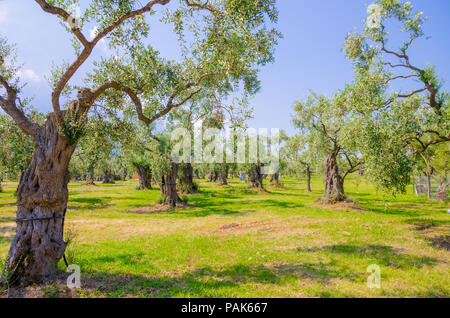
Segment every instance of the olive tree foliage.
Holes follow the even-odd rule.
[[[434,145],[432,145],[424,151],[414,153],[415,160],[416,163],[414,172],[421,174],[426,176],[427,184],[427,196],[430,200],[432,197],[432,178],[436,179],[439,185],[437,191],[445,193],[445,192],[449,186],[450,158],[450,143],[441,143]]]
[[[347,35],[344,49],[348,58],[354,62],[355,77],[350,89],[352,104],[360,121],[360,131],[359,146],[365,157],[367,175],[381,186],[394,191],[404,191],[406,186],[410,181],[410,175],[416,159],[424,156],[410,156],[426,152],[431,146],[450,142],[449,95],[443,88],[443,82],[438,76],[434,67],[430,65],[418,66],[410,54],[410,49],[416,41],[424,37],[423,25],[426,20],[422,12],[415,11],[411,3],[397,0],[378,0],[369,6],[367,19],[362,33],[353,32]],[[401,43],[394,43],[396,32],[400,33],[397,38],[402,38]]]
[[[281,151],[281,155],[285,164],[284,171],[288,174],[292,175],[298,178],[306,177],[306,191],[311,192],[311,178],[313,173],[317,171],[323,171],[321,154],[314,149],[308,146],[308,135],[302,135],[298,134],[291,137],[286,138],[284,146]]]
[[[9,116],[0,112],[0,182],[4,179],[12,179],[17,180],[30,163],[34,149],[34,140],[22,132],[22,131]],[[29,106],[24,102],[20,109],[31,117],[37,122],[43,122],[44,116]]]
[[[223,107],[218,100],[216,100],[210,96],[200,94],[187,103],[187,105],[172,112],[169,117],[169,126],[172,131],[179,128],[184,130],[189,136],[184,135],[182,136],[183,142],[189,142],[191,153],[187,154],[184,154],[188,162],[181,162],[178,166],[179,170],[178,175],[178,189],[183,193],[189,194],[198,192],[198,186],[194,181],[194,163],[195,137],[202,141],[204,125],[207,125],[211,118],[220,113],[220,112]]]
[[[438,177],[439,181],[439,192],[446,193],[447,189],[449,189],[450,185],[450,178],[449,180],[450,172],[450,143],[441,143],[432,147],[434,152],[431,162],[431,164]]]
[[[35,0],[36,4],[46,13],[59,19],[71,36],[75,54],[74,60],[56,67],[52,81],[51,100],[53,111],[42,125],[33,121],[19,109],[18,102],[21,92],[14,49],[4,40],[0,40],[0,106],[26,134],[34,138],[36,146],[31,163],[25,172],[18,188],[18,218],[32,221],[18,222],[16,235],[12,242],[7,263],[10,282],[16,284],[37,282],[54,275],[57,269],[57,264],[64,254],[66,244],[63,240],[63,220],[67,209],[68,193],[68,167],[80,137],[84,135],[89,112],[94,104],[101,104],[112,111],[121,112],[132,105],[136,110],[139,120],[148,125],[180,106],[202,91],[220,94],[225,94],[242,85],[250,95],[259,87],[257,79],[258,67],[272,61],[274,47],[279,36],[278,32],[266,27],[267,21],[276,22],[277,12],[274,0],[251,0],[247,1],[227,0],[204,1],[194,0],[156,0],[148,1],[126,0],[121,1],[101,0],[90,0],[78,19],[71,11],[77,0]],[[144,40],[149,34],[148,19],[155,10],[164,10],[164,23],[171,24],[178,35],[182,57],[179,62],[166,61]],[[82,86],[74,85],[72,80],[91,55],[96,46],[103,40],[121,57],[99,61]],[[91,40],[85,34],[87,25],[95,25],[97,30]],[[49,227],[39,226],[46,221]],[[169,3],[174,5],[164,9]]]
[[[299,134],[302,135],[310,153],[314,153],[322,159],[324,163],[324,193],[323,200],[329,202],[336,202],[346,200],[344,189],[344,182],[346,177],[359,169],[364,162],[358,150],[355,140],[355,133],[358,126],[353,119],[347,91],[337,92],[332,98],[329,98],[312,92],[305,101],[294,103],[294,107],[295,113],[292,120],[295,127],[299,129]]]
[[[121,163],[116,160],[121,157],[121,152],[119,148],[120,142],[127,139],[132,133],[132,127],[126,121],[116,118],[108,118],[107,114],[97,112],[90,117],[88,122],[85,127],[85,134],[80,138],[70,166],[71,176],[83,179],[89,184],[94,184],[96,180],[96,175],[101,175],[101,179],[107,183],[113,175],[122,172]]]

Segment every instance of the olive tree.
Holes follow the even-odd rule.
[[[0,39],[0,106],[26,134],[34,139],[35,149],[31,163],[23,175],[18,188],[17,229],[7,259],[10,282],[15,284],[37,282],[53,276],[57,268],[57,264],[64,254],[66,244],[63,239],[63,227],[68,198],[68,166],[79,139],[83,135],[89,112],[94,104],[101,104],[115,112],[131,103],[137,112],[139,120],[148,125],[184,104],[203,89],[224,93],[242,84],[251,93],[257,85],[257,67],[272,60],[274,46],[279,35],[276,31],[265,27],[267,18],[276,23],[277,11],[273,0],[251,0],[247,1],[221,0],[214,1],[182,0],[164,12],[164,22],[172,24],[179,40],[183,57],[180,62],[171,62],[157,57],[156,51],[143,41],[150,31],[146,18],[154,12],[175,1],[167,0],[138,1],[132,0],[115,1],[91,0],[87,8],[79,18],[71,14],[70,9],[76,0],[35,0],[36,4],[46,13],[59,19],[72,37],[75,54],[73,62],[61,66],[55,70],[52,83],[51,100],[53,112],[47,115],[45,124],[38,124],[25,115],[18,106],[18,99],[21,93],[14,48],[4,39]],[[101,60],[87,79],[85,85],[78,87],[69,83],[92,54],[96,46],[104,40],[122,57]],[[85,36],[85,25],[94,24],[98,30],[91,40]],[[123,105],[126,98],[131,102]]]
[[[1,181],[5,178],[18,179],[28,166],[30,164],[34,148],[34,144],[33,139],[26,135],[15,123],[9,116],[3,113],[0,113],[0,137],[1,141],[0,146],[0,192],[1,190]],[[37,122],[42,122],[44,118],[43,114],[40,113],[28,106],[29,101],[23,101],[20,106],[20,109]]]
[[[431,146],[450,142],[449,95],[443,88],[443,82],[438,76],[435,68],[429,65],[417,65],[411,52],[413,45],[424,36],[423,25],[426,20],[422,12],[415,11],[410,3],[397,0],[378,0],[369,6],[367,19],[362,33],[355,32],[348,34],[344,47],[347,57],[354,62],[355,78],[350,88],[352,104],[360,122],[359,146],[366,159],[366,174],[381,186],[388,189],[404,191],[406,186],[410,181],[410,176],[415,162],[414,158],[424,158],[427,151]]]
[[[286,164],[286,168],[285,168],[288,173],[292,173],[297,176],[301,175],[306,177],[306,191],[311,193],[311,177],[313,172],[319,164],[320,153],[316,151],[317,150],[308,146],[308,135],[301,135],[297,134],[297,135],[287,138],[285,146],[282,149],[282,156]]]
[[[336,94],[331,98],[313,93],[304,102],[295,102],[294,107],[295,113],[293,117],[293,123],[300,130],[300,134],[304,136],[308,146],[309,151],[313,151],[321,155],[324,161],[324,191],[323,200],[327,202],[334,202],[345,201],[344,184],[345,179],[349,174],[358,170],[363,161],[354,142],[354,131],[357,126],[352,119],[351,114],[351,109],[346,90]]]

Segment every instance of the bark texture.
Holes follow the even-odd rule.
[[[258,188],[262,189],[263,187],[263,176],[261,173],[261,166],[259,165],[255,165],[257,166],[252,166],[248,178],[249,178],[250,186],[250,187],[254,188]]]
[[[218,171],[216,170],[212,171],[211,173],[211,170],[208,174],[208,182],[213,182],[217,181],[218,177]]]
[[[182,201],[178,194],[176,186],[176,181],[178,169],[178,165],[176,163],[172,163],[171,168],[168,172],[163,175],[161,182],[161,191],[164,203],[169,205],[176,208],[177,203],[182,203]]]
[[[105,169],[104,172],[103,179],[103,183],[105,184],[114,183],[113,180],[113,176],[110,170],[109,169]]]
[[[198,186],[195,184],[194,179],[194,175],[193,168],[191,163],[186,163],[182,165],[179,177],[179,183],[180,189],[183,193],[190,194],[198,192]]]
[[[218,172],[217,177],[220,186],[221,185],[228,185],[227,179],[228,177],[229,168],[227,165],[223,166],[221,165]]]
[[[133,164],[136,169],[139,179],[139,185],[137,189],[139,190],[143,190],[152,189],[152,183],[151,185],[152,177],[151,170],[148,166],[141,164],[137,163],[133,163]]]
[[[95,173],[94,175],[95,170],[95,166],[93,165],[92,164],[89,168],[89,174],[86,179],[86,184],[89,185],[94,185],[95,183]]]
[[[430,199],[432,198],[432,194],[431,181],[431,173],[427,172],[426,176],[427,182],[427,198]]]
[[[307,192],[312,192],[311,187],[311,172],[309,164],[308,166],[307,164],[306,169],[307,186]]]
[[[17,192],[17,230],[9,251],[7,264],[10,284],[13,285],[44,281],[56,273],[58,261],[64,256],[66,244],[63,240],[63,228],[68,199],[68,186],[69,178],[68,166],[76,145],[58,133],[55,115],[51,114],[47,117],[46,124],[38,129],[35,137],[36,143],[31,163],[21,178]],[[38,218],[46,218],[43,220],[35,220]]]
[[[337,161],[337,155],[330,155],[326,157],[324,165],[325,165],[324,176],[324,193],[323,200],[329,202],[338,202],[345,201],[346,199],[344,192],[343,184],[343,180],[339,173]]]
[[[279,178],[279,174],[278,172],[273,174],[272,174],[270,179],[270,183],[274,185],[278,186],[280,185]]]

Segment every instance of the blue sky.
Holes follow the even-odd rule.
[[[276,50],[275,63],[267,66],[261,71],[262,89],[251,103],[254,108],[254,119],[250,120],[250,126],[261,128],[282,128],[293,134],[290,122],[293,102],[306,97],[310,89],[328,95],[341,88],[352,79],[352,67],[341,50],[346,34],[356,28],[361,29],[370,0],[325,0],[317,1],[295,0],[279,0],[278,5],[280,13],[278,27],[284,36]],[[33,105],[43,111],[50,111],[50,90],[46,80],[53,62],[59,64],[63,61],[72,61],[73,55],[69,37],[56,18],[43,12],[35,2],[30,0],[0,0],[0,33],[17,45],[20,61],[24,66],[21,77],[28,82],[25,92],[28,96],[34,97]],[[415,8],[424,12],[430,19],[426,23],[424,30],[429,39],[417,42],[410,52],[412,60],[416,65],[423,66],[428,63],[435,65],[440,77],[450,80],[450,18],[450,0],[410,0]],[[166,58],[176,58],[175,38],[170,31],[170,27],[155,22],[150,33],[150,41]],[[100,44],[90,62],[102,55],[108,53],[106,45]],[[81,0],[81,8],[87,1]],[[81,72],[88,71],[88,67],[84,67]],[[449,90],[448,81],[444,87]]]

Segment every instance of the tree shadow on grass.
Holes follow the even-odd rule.
[[[415,219],[410,219],[404,222],[408,224],[414,225],[416,230],[419,231],[423,231],[428,229],[437,227],[442,226],[449,226],[450,224],[450,220],[439,220],[423,218],[413,218]]]
[[[387,207],[379,205],[379,204],[383,202],[379,200],[375,200],[363,199],[363,200],[356,198],[356,201],[366,210],[370,212],[387,215],[393,215],[405,217],[416,217],[421,215],[421,213],[416,212],[418,211],[413,211],[400,208],[396,208],[395,206],[391,206]]]
[[[12,207],[17,205],[17,203],[15,202],[10,202],[12,203],[8,203],[0,204],[0,208],[7,207]]]
[[[15,225],[15,217],[0,217],[0,224],[7,223],[14,223]]]
[[[274,207],[285,208],[297,208],[304,207],[304,204],[297,203],[288,201],[283,201],[269,200],[265,200],[260,202],[261,206],[265,207],[266,208]]]
[[[70,198],[69,202],[74,202],[84,204],[96,205],[97,204],[104,204],[112,199],[111,197],[103,197],[87,198],[81,197],[83,198]]]
[[[284,282],[291,280],[314,280],[326,285],[332,279],[336,278],[352,280],[360,279],[357,273],[346,275],[330,268],[331,263],[301,263],[299,264],[281,264],[272,266],[239,264],[227,266],[221,269],[214,269],[210,267],[197,268],[174,277],[148,277],[140,275],[113,275],[105,273],[91,273],[84,276],[83,287],[110,297],[138,296],[149,297],[177,297],[187,294],[198,297],[217,297],[217,290],[223,288],[232,288],[249,283],[283,285]],[[118,262],[131,267],[130,256],[122,256],[100,259],[104,261]]]
[[[85,198],[81,197],[83,198],[70,198],[69,203],[78,203],[82,204],[79,206],[68,205],[68,210],[94,210],[105,209],[113,205],[106,202],[111,202],[112,198],[110,197],[101,197],[89,198]]]
[[[390,246],[366,244],[359,245],[341,244],[337,244],[335,245],[325,246],[317,248],[302,249],[300,248],[296,251],[303,252],[319,252],[323,251],[338,254],[353,256],[357,257],[373,259],[373,261],[379,265],[389,266],[396,268],[401,268],[416,267],[420,268],[424,266],[432,266],[437,264],[438,260],[430,257],[405,254],[399,249],[396,249]]]
[[[16,232],[16,227],[14,223],[14,226],[5,225],[1,225],[0,228],[0,244],[4,243],[9,244],[10,244]],[[14,219],[12,219],[11,222],[14,222]],[[8,222],[3,222],[6,223],[10,223]],[[1,267],[0,269],[1,271]]]

